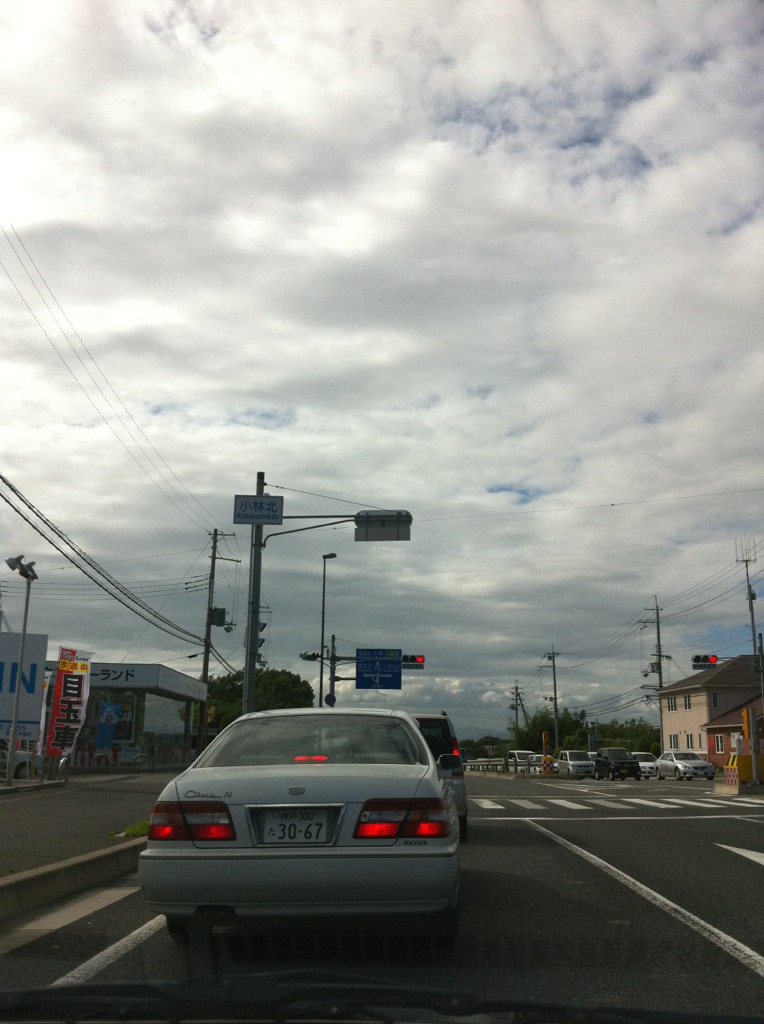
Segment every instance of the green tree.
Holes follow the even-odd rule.
[[[296,673],[283,670],[267,669],[257,674],[255,690],[255,710],[259,711],[281,708],[289,708],[312,707],[315,701],[315,694],[310,684]]]
[[[256,680],[254,705],[256,711],[296,707],[313,707],[315,698],[313,689],[308,682],[295,673],[284,670],[267,669],[258,673]],[[211,722],[218,731],[225,727],[242,713],[243,669],[239,671],[218,677],[212,677],[208,682],[208,707],[215,709]]]

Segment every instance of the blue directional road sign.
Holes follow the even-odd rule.
[[[356,689],[401,689],[401,649],[356,649]]]

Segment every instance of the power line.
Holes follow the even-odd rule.
[[[0,497],[45,540],[93,582],[125,607],[157,628],[178,638],[203,644],[203,638],[168,619],[152,608],[108,573],[49,520],[4,476],[0,474],[0,481],[8,488],[54,537],[49,536],[37,522],[16,505],[8,495],[0,491]]]
[[[155,476],[129,447],[99,407],[89,389],[85,388],[44,326],[5,265],[0,260],[0,265],[22,301],[65,368],[115,438],[150,481],[179,512],[196,525],[205,525],[215,518],[197,499],[174,472],[145,433],[111,384],[82,338],[74,327],[15,228],[10,226],[26,257],[69,328],[97,372],[97,377],[78,351],[4,227],[3,235],[35,291],[67,344],[103,401],[149,465]],[[160,477],[168,489],[162,486],[156,476]],[[114,406],[119,405],[124,415]],[[202,515],[200,524],[199,511]]]

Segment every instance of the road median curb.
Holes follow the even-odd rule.
[[[136,838],[106,849],[98,850],[46,866],[17,873],[0,879],[0,921],[75,894],[137,870],[139,855],[146,846],[147,838]]]

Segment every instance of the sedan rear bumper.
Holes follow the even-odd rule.
[[[189,854],[147,850],[139,858],[139,879],[148,903],[154,911],[175,918],[190,918],[212,907],[223,907],[237,918],[310,915],[400,914],[435,913],[457,906],[459,879],[458,862],[454,848],[441,854],[385,855],[330,852],[326,855],[275,857],[252,854],[244,856],[199,856],[199,851]]]

